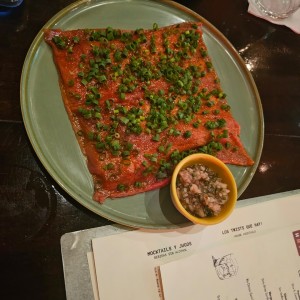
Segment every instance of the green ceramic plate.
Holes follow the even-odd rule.
[[[71,196],[84,206],[99,215],[115,222],[132,227],[158,229],[168,229],[186,226],[191,224],[176,211],[171,202],[168,187],[146,193],[120,199],[108,200],[102,206],[92,200],[93,188],[92,180],[74,134],[62,102],[58,81],[58,75],[52,57],[50,49],[43,40],[43,31],[41,30],[36,37],[29,50],[24,63],[21,82],[21,105],[24,123],[32,145],[43,165],[59,185]],[[262,150],[264,125],[262,109],[259,96],[254,82],[244,63],[234,48],[218,30],[196,13],[174,2],[168,1],[158,1],[136,0],[127,1],[119,0],[100,1],[94,0],[86,0],[76,2],[62,10],[47,23],[43,28],[60,28],[66,30],[82,28],[104,28],[108,26],[127,29],[152,28],[153,23],[157,23],[161,27],[185,21],[203,21],[204,39],[206,43],[215,68],[220,77],[222,86],[227,95],[233,114],[242,127],[241,138],[247,150],[255,161],[255,165],[249,168],[230,166],[237,183],[239,196],[243,192],[251,180],[256,170]]]

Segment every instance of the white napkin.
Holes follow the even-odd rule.
[[[249,13],[261,18],[262,18],[272,23],[279,25],[283,25],[290,28],[290,29],[299,34],[300,34],[300,9],[299,9],[290,16],[284,19],[276,20],[278,19],[273,19],[263,14],[256,6],[254,2],[254,0],[248,0],[249,4],[248,11]]]

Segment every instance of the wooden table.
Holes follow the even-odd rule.
[[[36,34],[51,17],[73,1],[69,0],[25,0],[21,6],[0,16],[0,135],[0,256],[1,280],[0,299],[65,299],[65,290],[62,261],[60,250],[60,238],[64,233],[111,224],[112,223],[84,208],[63,191],[57,183],[52,179],[38,159],[30,143],[25,130],[20,109],[20,77],[25,56]],[[242,199],[287,191],[300,188],[300,56],[300,36],[284,26],[277,26],[251,15],[247,12],[248,4],[247,0],[211,0],[185,1],[177,1],[200,14],[224,34],[237,50],[247,65],[254,79],[260,94],[264,113],[265,130],[263,150],[260,163],[252,181],[240,198]]]

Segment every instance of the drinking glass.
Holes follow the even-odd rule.
[[[255,0],[255,5],[259,8],[261,12],[270,17],[276,19],[282,19],[287,17],[294,13],[300,6],[300,0]]]

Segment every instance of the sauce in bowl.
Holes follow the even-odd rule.
[[[178,197],[184,209],[196,217],[200,217],[201,218],[215,216],[219,215],[224,205],[228,200],[230,191],[226,183],[224,183],[217,173],[212,170],[208,167],[202,164],[194,164],[180,170],[176,182],[176,189]]]

